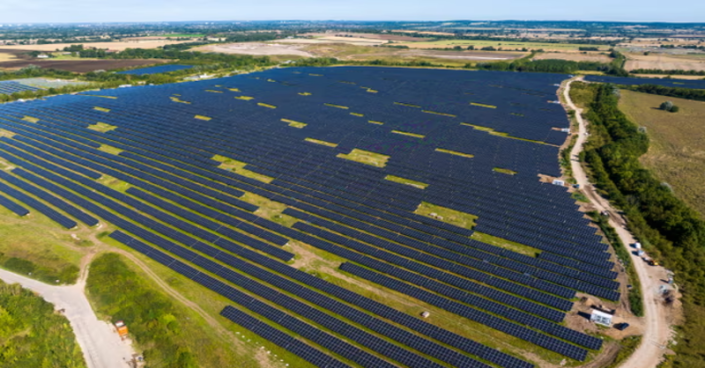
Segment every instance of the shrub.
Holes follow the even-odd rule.
[[[659,108],[659,109],[667,111],[671,111],[674,105],[673,104],[671,101],[666,101],[662,103],[661,104]]]

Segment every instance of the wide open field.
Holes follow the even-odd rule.
[[[276,43],[307,44],[341,43],[364,46],[371,46],[384,44],[389,42],[385,40],[354,37],[352,37],[320,36],[322,37],[308,38],[301,38],[277,40]]]
[[[539,60],[554,59],[574,61],[586,61],[608,63],[612,60],[609,56],[600,53],[594,52],[588,52],[587,54],[583,54],[578,52],[560,52],[556,53],[548,52],[538,53],[534,56],[533,60]]]
[[[682,70],[686,70],[705,71],[705,54],[689,55],[675,55],[659,53],[651,53],[648,55],[643,55],[643,53],[626,53],[628,59],[624,69],[628,70],[641,69]]]
[[[59,60],[36,59],[28,60],[24,59],[22,60],[16,60],[0,62],[0,68],[15,69],[25,67],[29,65],[35,65],[44,68],[48,68],[62,70],[79,73],[84,73],[99,70],[109,70],[148,65],[166,63],[172,61],[165,59],[117,59]]]
[[[646,127],[648,135],[651,139],[651,146],[648,153],[641,158],[642,163],[653,171],[659,179],[669,184],[673,189],[676,195],[705,215],[705,152],[705,102],[695,101],[622,90],[622,96],[619,105],[620,109],[632,119],[637,125]],[[666,112],[657,109],[660,104],[668,99],[681,108],[677,113]]]
[[[522,42],[500,41],[468,40],[441,40],[429,42],[414,42],[394,43],[407,46],[411,48],[445,48],[459,46],[465,48],[472,45],[476,48],[480,48],[490,46],[498,48],[513,50],[519,48],[553,50],[560,51],[573,50],[578,51],[579,47],[598,47],[602,50],[606,50],[610,47],[601,45],[573,44]]]
[[[264,55],[290,55],[306,57],[313,57],[313,54],[303,50],[304,45],[298,45],[274,43],[254,43],[240,43],[220,44],[210,45],[193,48],[194,51],[209,52],[213,52],[231,54]]]
[[[149,39],[145,40],[141,39],[135,39],[131,41],[109,42],[105,42],[83,43],[84,47],[89,48],[105,49],[121,51],[130,48],[139,48],[148,49],[155,48],[166,45],[190,42],[193,42],[190,40],[179,41],[165,40],[159,40]],[[52,51],[61,50],[65,47],[81,43],[68,43],[64,44],[54,44],[32,45],[1,46],[4,49],[34,51]]]

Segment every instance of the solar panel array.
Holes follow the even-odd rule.
[[[0,81],[0,94],[12,94],[17,92],[30,91],[35,91],[40,89],[38,88],[22,84],[15,81]]]
[[[164,73],[172,72],[191,68],[194,66],[188,65],[183,65],[171,64],[169,65],[164,65],[142,68],[128,70],[115,73],[118,74],[145,75]]]
[[[677,88],[705,89],[705,80],[694,80],[672,79],[650,78],[639,78],[617,77],[605,76],[587,75],[584,80],[591,82],[595,82],[610,83],[622,85],[646,85],[646,84]]]
[[[613,300],[620,298],[609,252],[564,188],[539,182],[538,174],[560,176],[557,145],[566,138],[554,129],[568,124],[563,108],[553,103],[560,75],[344,67],[281,69],[208,81],[100,91],[111,99],[87,95],[61,96],[46,100],[0,106],[0,127],[16,135],[0,138],[0,158],[18,167],[0,174],[0,204],[20,215],[36,210],[68,228],[106,221],[120,228],[111,237],[232,300],[234,307],[224,308],[222,315],[317,366],[527,367],[531,364],[292,267],[296,249],[286,246],[292,239],[345,259],[341,271],[446,311],[575,360],[585,360],[590,350],[600,350],[602,340],[560,325],[578,291]],[[479,216],[473,231],[413,213],[422,201]],[[245,193],[287,205],[282,214],[296,222],[292,227],[261,214]],[[472,239],[475,230],[536,248],[537,254],[524,254]],[[389,156],[384,167],[371,166],[337,157],[358,149]],[[239,160],[248,171],[270,177],[266,181],[219,167],[214,155]],[[388,174],[429,184],[425,189],[384,180]],[[96,180],[107,175],[130,185],[120,192]],[[117,128],[104,133],[87,128],[99,121]],[[514,170],[516,176],[495,172],[494,168]],[[330,142],[334,147],[312,143],[307,138]],[[463,152],[473,157],[456,156],[447,151]],[[509,135],[489,134],[487,128]]]

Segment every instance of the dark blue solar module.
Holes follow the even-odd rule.
[[[295,240],[346,260],[341,270],[388,289],[392,289],[458,315],[458,323],[469,319],[579,361],[601,346],[601,340],[560,325],[577,291],[616,301],[621,296],[609,252],[565,188],[539,182],[538,175],[560,176],[559,147],[568,136],[555,129],[569,126],[564,109],[555,103],[559,74],[483,72],[389,68],[340,67],[332,68],[286,68],[213,80],[100,91],[111,100],[82,94],[0,106],[0,127],[16,135],[0,138],[0,157],[18,168],[0,175],[0,204],[20,214],[35,209],[67,227],[78,225],[95,225],[99,219],[120,228],[112,237],[232,300],[236,307],[224,309],[223,316],[318,366],[344,367],[347,361],[364,366],[438,366],[438,362],[461,367],[532,367],[529,363],[436,326],[288,265],[298,251],[286,244]],[[414,213],[425,202],[478,216],[473,230]],[[477,231],[533,247],[533,253],[519,253],[470,238]],[[360,150],[387,156],[384,167],[371,166],[339,157]],[[281,215],[263,218],[258,204],[278,201]],[[428,184],[424,189],[385,180],[391,175]],[[95,180],[104,176],[124,182],[120,192]],[[237,169],[221,168],[216,155],[238,161]],[[104,133],[87,128],[98,120],[116,128]],[[515,176],[497,172],[497,168],[512,170]],[[306,138],[330,143],[323,146]]]
[[[705,89],[705,80],[694,80],[672,79],[644,78],[613,77],[609,76],[604,76],[589,75],[585,76],[585,81],[596,82],[611,83],[621,85],[655,85],[667,87],[698,89]]]
[[[41,89],[39,88],[30,86],[19,83],[15,81],[0,81],[0,94],[12,94],[16,92],[31,91],[35,91]]]
[[[177,65],[173,64],[171,65],[165,65],[134,69],[115,73],[118,74],[146,75],[164,73],[172,72],[191,68],[194,66],[188,65]]]

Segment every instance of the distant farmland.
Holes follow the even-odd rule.
[[[111,59],[89,60],[62,60],[40,59],[19,59],[8,61],[0,62],[0,68],[12,69],[25,67],[29,65],[35,65],[43,68],[52,69],[63,70],[72,72],[83,73],[99,70],[109,70],[133,67],[164,63],[170,62],[170,60],[162,59]]]

